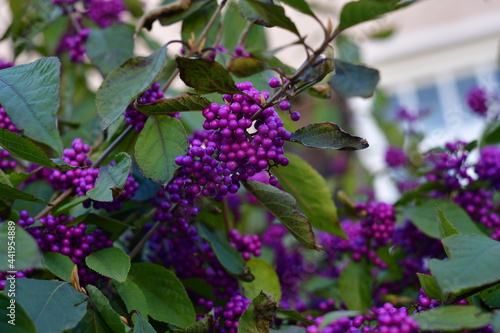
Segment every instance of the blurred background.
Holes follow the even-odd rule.
[[[381,78],[378,91],[374,97],[369,99],[355,98],[340,100],[334,96],[328,103],[299,99],[295,105],[314,110],[314,114],[303,115],[303,124],[315,121],[335,121],[351,133],[366,138],[370,144],[370,148],[356,153],[363,166],[374,175],[373,182],[376,197],[380,200],[394,201],[398,193],[388,180],[384,156],[387,147],[401,143],[391,142],[390,136],[380,130],[380,121],[398,123],[397,112],[402,109],[419,119],[413,125],[414,129],[425,136],[419,144],[422,151],[456,139],[471,140],[476,138],[485,125],[485,120],[470,112],[465,101],[466,94],[473,86],[479,86],[492,93],[498,90],[500,79],[499,63],[500,37],[500,0],[420,0],[415,4],[374,21],[362,24],[346,31],[335,55],[379,70]],[[319,45],[323,36],[317,22],[287,7],[285,12],[296,24],[311,46]],[[336,153],[333,165],[327,160],[332,157],[326,153],[311,149],[302,153],[322,173],[336,172],[343,168],[341,153]],[[341,7],[349,1],[309,0],[310,4],[323,22],[331,20],[334,27]],[[162,43],[179,37],[180,24],[167,27],[154,23],[150,36]],[[296,37],[287,31],[277,28],[269,30],[268,40],[270,48],[277,48],[294,43]],[[283,62],[298,67],[306,59],[302,47],[291,46],[276,54]],[[0,0],[0,37],[11,23],[11,18],[8,0]],[[9,40],[0,41],[0,59],[13,61],[12,45]],[[161,0],[142,0],[145,10],[149,10],[159,5]],[[36,54],[18,56],[16,64],[26,63],[36,59]],[[139,44],[134,52],[139,55],[146,55],[151,51]],[[382,98],[383,109],[376,114],[374,110]],[[93,83],[96,89],[103,79],[97,75]],[[123,21],[133,23],[130,17],[125,16]],[[179,51],[173,47],[170,51],[172,55]],[[337,109],[340,113],[333,115]]]

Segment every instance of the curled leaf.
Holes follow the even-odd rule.
[[[330,122],[319,123],[311,124],[300,129],[293,133],[292,134],[290,141],[294,142],[298,142],[308,147],[328,149],[349,150],[347,151],[364,149],[369,146],[367,140],[350,134],[341,129],[338,125]]]

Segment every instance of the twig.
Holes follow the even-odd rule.
[[[108,156],[114,149],[119,144],[120,144],[123,139],[132,131],[133,128],[130,124],[111,144],[102,154],[92,165],[93,168],[97,168]]]
[[[228,240],[229,239],[230,231],[231,229],[229,215],[229,208],[227,200],[227,197],[224,197],[222,201],[222,208],[223,218],[225,229],[227,236]]]
[[[48,214],[63,201],[68,197],[70,196],[73,191],[73,188],[70,188],[57,197],[51,204],[51,206],[48,206],[44,208],[41,212],[34,217],[35,221],[47,215]]]
[[[130,259],[132,259],[139,253],[146,243],[152,236],[156,230],[160,227],[160,223],[158,220],[153,226],[144,236],[136,245],[130,253],[129,255]]]

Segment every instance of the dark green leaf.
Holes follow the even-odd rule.
[[[25,65],[20,65],[4,69],[0,71],[0,103],[3,107],[16,127],[24,131],[24,135],[34,140],[45,144],[53,149],[60,154],[63,147],[56,124],[56,116],[59,106],[60,74],[60,62],[58,58],[54,57],[50,57],[40,59]]]
[[[290,164],[285,168],[277,168],[273,170],[273,174],[278,177],[280,185],[285,191],[293,195],[298,202],[300,208],[308,218],[312,226],[319,229],[340,237],[346,237],[344,232],[340,226],[337,215],[337,210],[324,178],[305,161],[296,155],[288,154],[285,156],[290,159]]]
[[[149,88],[161,72],[166,62],[166,45],[147,57],[135,57],[130,59],[118,68],[110,72],[97,91],[96,98],[96,106],[102,121],[103,127],[106,128],[120,117],[121,117],[127,106],[143,92]]]
[[[330,85],[335,92],[344,97],[370,97],[372,96],[379,81],[380,77],[378,70],[367,67],[361,65],[357,65],[337,59],[333,60],[335,67],[335,73],[329,81]]]
[[[143,14],[143,10],[142,6],[143,6],[142,2],[139,0],[124,0],[124,2],[128,10],[133,16],[137,18],[142,16]]]
[[[241,317],[239,321],[237,333],[269,333],[269,325],[273,319],[274,314],[277,308],[277,303],[273,296],[265,291],[261,291],[259,295],[253,299],[251,303]]]
[[[305,0],[282,0],[282,2],[305,14],[310,16],[315,17],[315,15]]]
[[[49,205],[51,204],[47,202],[30,194],[27,193],[4,184],[0,183],[0,197],[3,198],[22,200],[27,201],[31,201],[46,204],[44,205]]]
[[[109,217],[95,214],[89,214],[84,216],[81,222],[87,224],[91,224],[95,225],[101,229],[107,231],[111,232],[113,234],[112,239],[116,235],[120,235],[130,226],[120,221]]]
[[[36,333],[37,331],[35,324],[28,314],[20,304],[15,302],[17,301],[13,298],[9,298],[6,293],[0,293],[0,332],[17,333]]]
[[[67,282],[71,282],[71,276],[73,269],[75,265],[68,256],[66,256],[60,253],[54,252],[43,252],[43,263],[46,268],[56,276],[63,280]]]
[[[256,181],[244,181],[243,184],[248,191],[257,198],[258,201],[264,206],[283,224],[298,241],[307,247],[319,251],[323,249],[321,245],[319,245],[313,232],[311,224],[305,215],[301,211],[295,198],[290,194],[280,190],[273,186]]]
[[[500,122],[498,121],[491,121],[493,122],[487,124],[486,128],[485,128],[479,141],[479,147],[482,148],[487,146],[490,145],[496,144],[500,142]]]
[[[122,282],[118,282],[114,279],[113,282],[121,298],[125,304],[126,308],[129,313],[133,311],[138,311],[141,315],[141,317],[147,318],[148,312],[149,314],[146,298],[141,290],[138,285],[129,279],[125,280],[127,281]],[[135,320],[133,324],[138,324]]]
[[[237,2],[230,1],[226,6],[222,24],[225,27],[231,27],[231,29],[225,29],[223,35],[223,45],[229,50],[234,50],[240,41],[242,33],[247,29],[248,21],[241,16],[239,12],[238,6],[242,2],[235,3]],[[266,36],[264,32],[265,28],[261,26],[253,24],[249,29],[246,38],[245,45],[244,45],[247,51],[263,50],[267,50]]]
[[[407,1],[402,3],[398,0],[381,1],[375,0],[361,0],[347,3],[342,9],[340,16],[340,22],[335,32],[339,32],[345,29],[363,22],[379,18],[382,15],[404,7],[414,2],[415,1]]]
[[[430,299],[434,299],[440,301],[446,301],[448,297],[442,293],[437,283],[435,278],[433,276],[419,273],[417,273],[418,278],[421,285],[426,294]]]
[[[298,130],[292,134],[290,141],[294,142],[298,142],[307,147],[332,149],[345,150],[358,150],[367,148],[369,145],[365,139],[355,136],[353,136],[343,130],[336,124],[328,122],[322,122],[308,125]]]
[[[275,298],[276,302],[280,301],[282,296],[280,282],[277,274],[273,267],[267,262],[259,258],[252,258],[246,262],[246,265],[250,270],[255,278],[252,282],[242,282],[241,285],[244,290],[244,294],[246,298],[253,299],[259,295],[260,291],[264,290],[269,293]]]
[[[345,303],[348,309],[362,311],[367,310],[371,307],[372,275],[367,266],[361,262],[356,262],[352,261],[342,271],[339,278],[339,285],[340,297]]]
[[[164,10],[161,14],[157,19],[158,19],[161,25],[166,26],[184,20],[190,16],[195,13],[197,14],[199,10],[213,2],[215,0],[194,0],[190,3],[188,8],[179,8],[167,11]],[[151,21],[151,25],[152,23],[155,21]]]
[[[319,327],[320,329],[325,327],[341,318],[349,317],[353,317],[362,313],[359,311],[340,310],[342,311],[336,311],[330,312],[324,315],[323,319],[320,326]]]
[[[137,316],[137,320],[135,321],[134,328],[134,333],[157,333],[157,332],[151,325],[148,321],[148,319],[146,315],[142,315],[137,313],[135,313]],[[135,316],[131,317],[134,321]]]
[[[111,329],[106,323],[102,317],[100,313],[92,308],[89,308],[85,314],[83,318],[78,324],[70,333],[114,333]]]
[[[130,58],[133,57],[134,41],[133,37],[134,31],[131,27],[123,24],[116,24],[104,29],[92,29],[86,42],[86,52],[92,62],[100,70],[104,77],[105,77],[113,70],[117,68]]]
[[[245,2],[254,10],[257,15],[257,18],[251,18],[251,21],[256,24],[263,25],[269,27],[277,26],[290,31],[298,36],[301,36],[295,25],[285,14],[283,7],[266,1],[252,0],[240,0],[240,3]]]
[[[42,149],[29,140],[22,137],[10,131],[0,127],[0,146],[7,150],[13,155],[17,157],[41,166],[47,167],[52,169],[65,170],[73,169],[73,168],[60,159],[51,159],[46,155]]]
[[[137,110],[147,115],[153,116],[164,115],[170,113],[182,112],[189,111],[200,111],[209,106],[212,103],[209,100],[199,95],[185,92],[178,96],[171,98],[166,98],[158,99],[155,103],[149,104],[141,104],[135,103],[134,106]]]
[[[212,314],[210,313],[209,313],[202,319],[190,325],[184,329],[181,330],[179,329],[174,330],[174,333],[210,333],[215,332],[215,322]]]
[[[197,226],[199,235],[210,243],[211,247],[220,262],[227,270],[229,272],[237,276],[243,275],[245,271],[245,263],[239,252],[225,239],[221,237],[217,234],[209,230],[204,224],[198,223]]]
[[[468,235],[456,234],[442,240],[443,245],[447,247],[451,257],[447,261],[432,259],[429,263],[430,269],[438,284],[443,292],[458,292],[468,288],[472,288],[482,286],[500,280],[500,262],[498,259],[500,255],[500,243],[488,237],[479,235]]]
[[[130,258],[122,249],[115,247],[110,247],[90,254],[90,255],[85,258],[85,263],[93,270],[100,274],[111,278],[121,282],[125,281],[130,268]]]
[[[51,333],[59,333],[68,329],[75,327],[85,314],[87,305],[85,295],[77,291],[69,284],[65,282],[41,280],[23,278],[16,280],[16,302],[19,302],[34,321],[37,328],[38,332]]]
[[[245,0],[241,1],[237,1],[239,14],[248,21],[256,25],[258,25],[266,27],[272,27],[273,25],[265,20],[250,4],[248,0]],[[267,0],[268,3],[273,4],[272,0]]]
[[[191,324],[195,321],[195,312],[192,304],[182,284],[172,272],[161,266],[150,263],[137,263],[132,265],[129,275],[129,279],[136,283],[143,292],[147,301],[150,316],[157,320],[175,325],[179,327],[184,328]]]
[[[247,77],[264,71],[266,67],[263,62],[251,57],[246,58],[236,57],[231,57],[227,65],[228,70],[236,76],[236,77],[241,78]]]
[[[445,199],[430,199],[419,205],[406,207],[402,209],[402,213],[406,218],[410,219],[412,223],[424,233],[429,236],[437,239],[441,239],[440,224],[437,219],[436,206],[437,206],[442,210],[449,220],[453,222],[453,226],[462,234],[483,234],[470,218],[465,211],[453,202]]]
[[[42,255],[35,239],[23,228],[12,221],[7,221],[0,223],[0,247],[2,254],[0,264],[0,272],[11,271],[19,271],[31,268],[42,268]],[[9,249],[10,245],[14,248]]]
[[[104,202],[110,202],[114,200],[114,191],[122,190],[129,175],[132,161],[129,155],[125,152],[121,152],[116,155],[114,159],[116,163],[112,165],[101,166],[99,172],[98,178],[93,189],[87,191],[87,196],[92,200]]]
[[[113,331],[115,333],[126,333],[127,331],[126,326],[122,320],[121,320],[119,315],[111,306],[108,299],[106,297],[101,291],[94,286],[89,284],[85,287],[88,293],[93,304],[100,314],[102,318],[106,323]]]
[[[52,210],[54,216],[57,215],[64,213],[68,213],[70,209],[76,206],[81,204],[86,201],[89,200],[89,197],[85,195],[85,196],[78,197],[63,205],[60,205],[56,207]]]
[[[177,119],[167,116],[160,116],[156,117],[150,117],[147,121],[137,140],[135,147],[135,155],[137,163],[144,176],[154,181],[164,185],[173,177],[175,171],[179,166],[175,164],[175,158],[180,155],[185,155],[188,149],[187,134],[181,122]]]
[[[485,326],[491,321],[491,313],[487,313],[483,312],[478,308],[474,306],[452,305],[447,306],[443,306],[421,312],[413,315],[413,319],[418,323],[420,330],[431,331],[453,331],[473,329]]]
[[[204,94],[216,92],[223,94],[231,94],[242,93],[235,85],[234,81],[229,73],[222,65],[213,60],[204,58],[202,59],[178,57],[176,59],[180,72],[180,76],[186,85],[192,87],[199,93]]]
[[[500,308],[500,290],[495,290],[484,299],[484,303],[490,307],[493,308]]]
[[[277,314],[279,317],[283,317],[291,320],[296,321],[310,325],[314,324],[315,323],[311,320],[306,318],[296,311],[294,310],[280,308],[278,307],[277,311],[276,309]]]

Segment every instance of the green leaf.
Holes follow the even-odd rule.
[[[14,17],[11,24],[2,39],[2,40],[9,36],[11,36],[14,42],[16,56],[20,54],[27,46],[33,47],[33,40],[36,35],[45,30],[57,20],[63,13],[60,7],[56,5],[51,1],[47,0],[34,0],[26,2],[20,1],[10,1],[12,10]],[[17,2],[14,7],[12,3]]]
[[[193,14],[197,14],[203,7],[208,5],[215,0],[194,0],[190,3],[188,8],[184,10],[182,9],[173,10],[168,12],[164,12],[157,18],[162,26],[167,26],[177,22],[184,20]],[[152,23],[155,21],[151,21],[151,25]]]
[[[269,333],[269,325],[273,319],[274,314],[277,308],[277,303],[273,296],[265,291],[261,291],[259,295],[253,299],[251,303],[241,317],[238,324],[238,333]]]
[[[286,16],[283,7],[275,4],[263,1],[255,0],[240,0],[240,2],[246,2],[256,11],[259,16],[259,20],[252,23],[254,23],[270,27],[277,26],[290,31],[300,37],[300,34],[292,20]],[[263,20],[265,24],[258,23]]]
[[[59,108],[60,70],[61,65],[59,59],[55,57],[49,57],[40,59],[25,65],[19,65],[9,68],[4,69],[0,71],[0,103],[3,107],[16,127],[24,131],[24,135],[34,140],[42,143],[54,149],[57,153],[61,154],[63,148],[61,139],[56,124],[56,114]]]
[[[22,191],[14,188],[5,184],[0,183],[0,197],[3,198],[22,200],[27,201],[31,201],[45,204],[46,205],[51,205],[50,203],[43,200],[32,195]]]
[[[92,308],[89,308],[85,314],[83,318],[78,324],[70,333],[114,333],[111,329],[106,323],[102,317],[100,313]]]
[[[479,148],[481,148],[485,147],[489,145],[498,144],[500,141],[500,121],[493,121],[493,119],[491,123],[490,121],[486,126],[483,132],[479,141]]]
[[[46,268],[56,276],[67,282],[71,282],[71,276],[73,269],[75,265],[68,256],[66,256],[60,253],[54,252],[49,252],[45,251],[43,254],[43,263]]]
[[[329,81],[330,85],[335,92],[344,97],[371,97],[373,94],[380,79],[379,71],[371,68],[360,65],[357,65],[337,59],[333,60],[335,67],[335,73]]]
[[[273,267],[267,262],[259,258],[252,258],[245,263],[249,268],[255,278],[252,282],[246,282],[240,283],[244,290],[244,294],[246,298],[253,299],[259,295],[260,291],[264,290],[269,293],[275,298],[276,302],[280,301],[282,296],[280,282],[277,274]]]
[[[65,170],[73,169],[73,168],[60,159],[51,159],[46,155],[42,149],[29,140],[1,127],[0,130],[0,146],[9,151],[12,155],[25,160],[41,166],[47,167],[52,169]]]
[[[437,212],[440,224],[441,238],[445,238],[454,234],[459,234],[458,230],[454,227],[452,223],[447,219],[445,215],[439,207],[438,206],[437,211]]]
[[[155,116],[164,115],[170,113],[182,112],[189,111],[200,111],[209,106],[210,106],[211,102],[207,99],[199,95],[191,93],[185,92],[178,96],[171,98],[164,98],[156,100],[156,102],[151,104],[141,104],[135,103],[134,108],[143,113],[150,116]]]
[[[15,302],[17,301],[13,298],[9,298],[6,293],[0,293],[0,331],[4,332],[15,333],[36,333],[37,331],[35,324],[28,314],[20,304]]]
[[[110,202],[114,200],[114,191],[122,190],[124,187],[130,171],[132,161],[129,155],[125,152],[120,152],[114,158],[116,163],[112,165],[101,166],[99,172],[98,178],[95,183],[95,187],[87,192],[87,196],[92,200],[104,202]]]
[[[130,58],[133,57],[134,43],[134,31],[132,27],[122,24],[116,24],[104,29],[91,29],[91,31],[86,42],[86,52],[92,62],[101,72],[104,77],[105,77],[113,70],[117,68]]]
[[[33,237],[23,228],[12,221],[6,221],[1,223],[0,224],[0,247],[2,254],[0,264],[0,272],[11,271],[19,271],[30,268],[42,268],[42,256],[37,243]]]
[[[349,150],[347,151],[364,149],[369,146],[368,142],[364,139],[356,136],[353,136],[343,130],[336,124],[328,122],[311,124],[301,128],[292,134],[290,141],[294,142],[298,142],[307,147],[328,149]]]
[[[372,279],[372,275],[369,269],[364,263],[351,261],[341,272],[339,279],[339,285],[340,297],[345,303],[348,309],[361,311],[368,310],[371,305]]]
[[[175,164],[175,158],[180,155],[185,155],[188,149],[187,134],[181,122],[177,119],[167,116],[160,116],[156,117],[150,117],[147,121],[137,140],[135,147],[135,157],[138,165],[143,175],[148,178],[165,186],[174,175],[175,170],[180,166]]]
[[[492,292],[484,299],[484,303],[490,307],[491,308],[499,308],[500,306],[500,290],[496,290]]]
[[[500,311],[498,310],[492,312],[492,317],[491,324],[493,327],[495,332],[496,332],[500,331]]]
[[[141,315],[147,318],[148,312],[147,300],[139,286],[128,278],[125,282],[118,282],[114,279],[113,282],[121,298],[125,304],[128,313],[134,311],[138,311]],[[134,321],[134,325],[138,323]]]
[[[89,214],[84,216],[83,215],[82,223],[95,225],[102,230],[111,232],[112,234],[111,238],[115,240],[115,236],[120,235],[130,226],[118,220],[108,217],[95,214]]]
[[[248,191],[282,223],[298,241],[307,247],[319,251],[323,249],[321,245],[319,245],[313,232],[311,224],[307,218],[302,212],[299,207],[296,199],[290,194],[280,190],[273,186],[256,181],[244,181],[243,184]]]
[[[406,218],[410,219],[413,224],[429,237],[440,239],[441,237],[440,224],[437,220],[436,205],[440,208],[449,220],[453,222],[453,226],[457,229],[459,233],[466,234],[484,234],[480,230],[463,209],[451,201],[443,199],[430,199],[418,205],[405,207],[402,209],[402,213]]]
[[[144,316],[139,313],[135,313],[137,316],[137,320],[133,321],[135,322],[134,327],[134,333],[157,333],[157,332],[151,325],[148,321],[148,319],[146,315],[144,315]],[[132,316],[132,320],[136,317]]]
[[[223,94],[236,94],[241,92],[235,85],[234,81],[229,73],[222,65],[213,60],[204,58],[200,59],[180,57],[176,57],[176,61],[180,72],[180,77],[186,85],[195,89],[199,93],[204,94],[217,92]]]
[[[127,332],[125,323],[121,320],[119,315],[111,306],[108,299],[101,291],[94,286],[89,284],[85,287],[88,293],[93,304],[100,314],[102,318],[106,323],[113,331],[115,333],[123,333]]]
[[[498,259],[500,255],[500,243],[488,237],[479,235],[468,235],[456,234],[442,240],[443,245],[447,247],[450,254],[449,260],[438,260],[434,259],[430,260],[429,265],[432,274],[436,279],[440,287],[443,292],[458,292],[468,288],[472,288],[486,285],[494,282],[500,280],[500,262]]]
[[[90,255],[85,258],[85,263],[93,270],[100,274],[111,278],[121,282],[126,281],[128,273],[130,269],[130,258],[122,249],[115,247],[110,247],[90,254]]]
[[[329,189],[324,178],[309,164],[298,156],[290,153],[285,156],[290,160],[290,164],[285,168],[277,168],[272,171],[274,175],[279,178],[279,183],[283,190],[293,195],[298,202],[300,208],[308,218],[312,226],[316,228],[337,236],[345,238],[345,234],[340,225],[338,220],[336,207]]]
[[[190,15],[183,20],[182,23],[181,34],[182,40],[186,42],[193,38],[198,38],[202,33],[207,26],[210,20],[214,14],[217,9],[218,5],[216,1],[210,1],[206,5],[200,8],[194,15]],[[217,37],[219,29],[219,16],[216,20],[211,26],[205,36],[205,45],[209,47],[215,45],[217,41]]]
[[[438,285],[436,280],[433,276],[420,273],[417,273],[418,278],[421,285],[426,294],[429,298],[434,299],[440,301],[445,301],[449,298],[448,297],[442,293]]]
[[[335,311],[329,312],[326,314],[324,316],[320,326],[318,327],[321,329],[338,320],[341,318],[349,317],[353,317],[357,315],[360,315],[361,313],[360,311],[356,311],[342,310],[340,311]]]
[[[241,78],[247,77],[261,72],[267,68],[263,62],[251,57],[245,58],[237,57],[233,57],[228,61],[227,66],[228,70],[236,76],[236,77]]]
[[[215,322],[212,313],[209,313],[202,319],[190,325],[184,329],[176,329],[175,328],[174,333],[208,333],[215,332]]]
[[[206,226],[199,222],[197,225],[199,235],[203,238],[209,242],[217,258],[227,271],[237,276],[242,276],[245,272],[245,262],[238,251],[225,239],[221,237],[217,234],[209,230]]]
[[[382,15],[404,7],[414,2],[415,1],[407,1],[402,3],[398,0],[379,1],[377,0],[361,0],[347,3],[342,9],[341,11],[339,24],[335,31],[339,32],[360,23],[376,19]]]
[[[296,311],[295,310],[285,309],[279,307],[276,311],[279,317],[283,317],[291,320],[296,321],[310,325],[314,324],[315,323],[311,320],[306,318]]]
[[[149,88],[161,72],[166,62],[166,45],[147,57],[135,57],[130,59],[118,68],[110,72],[97,91],[96,96],[96,106],[102,121],[103,128],[106,128],[116,120],[121,117],[127,106],[143,92]]]
[[[150,316],[156,320],[172,324],[182,328],[186,327],[194,322],[196,318],[193,306],[184,287],[177,277],[168,269],[152,263],[134,263],[129,274],[129,279],[137,284],[144,294],[147,301]]]
[[[248,21],[240,15],[238,7],[242,2],[238,2],[230,1],[226,6],[222,24],[225,27],[231,27],[231,29],[225,29],[223,35],[223,45],[229,50],[234,50],[239,43],[242,33],[247,29]],[[266,50],[267,48],[266,38],[264,30],[265,28],[261,26],[253,24],[249,29],[245,43],[245,47],[247,51],[262,50]]]
[[[432,331],[454,331],[474,329],[488,325],[491,319],[491,313],[487,313],[483,312],[478,308],[474,306],[452,305],[443,306],[421,312],[416,314],[411,317],[419,324],[419,330]]]
[[[65,282],[41,280],[23,278],[21,279],[16,279],[16,301],[22,305],[31,318],[33,318],[38,332],[51,333],[58,333],[75,327],[85,314],[87,304],[85,295],[77,291],[69,284]]]
[[[282,0],[282,2],[305,14],[313,17],[317,17],[315,15],[305,0]]]

